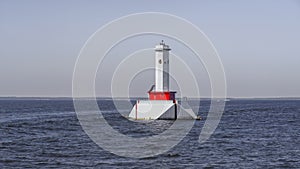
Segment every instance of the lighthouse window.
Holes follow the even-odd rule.
[[[159,61],[159,64],[163,63],[162,62],[161,58]]]

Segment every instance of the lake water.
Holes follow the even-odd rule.
[[[157,156],[139,159],[118,156],[104,150],[93,142],[82,129],[75,114],[72,100],[52,99],[47,100],[29,99],[1,99],[0,104],[0,168],[78,168],[82,167],[89,168],[185,168],[300,168],[300,100],[268,99],[233,99],[227,103],[219,126],[206,143],[198,144],[198,138],[210,105],[210,100],[201,100],[199,115],[203,116],[203,120],[195,122],[194,126],[187,136],[177,145],[167,152]],[[141,137],[149,136],[158,134],[170,127],[173,121],[156,121],[149,123],[137,123],[134,130],[127,130],[134,122],[128,121],[117,112],[111,100],[103,100],[99,99],[97,104],[105,108],[104,115],[108,122],[121,132],[132,136]]]

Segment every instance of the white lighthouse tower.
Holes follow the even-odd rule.
[[[169,51],[171,50],[168,45],[165,45],[163,41],[158,45],[156,45],[155,50],[155,91],[163,92],[164,91],[168,91],[169,89]]]
[[[155,46],[155,83],[148,92],[149,96],[149,100],[137,100],[136,104],[132,109],[129,115],[129,118],[137,120],[158,119],[163,119],[174,120],[178,118],[177,111],[177,106],[178,102],[175,98],[175,91],[169,91],[169,51],[171,50],[168,45],[166,45],[163,41]],[[191,115],[192,118],[196,118],[191,109],[186,112]]]
[[[151,90],[147,93],[149,93],[149,99],[152,100],[174,100],[175,103],[175,93],[177,92],[170,92],[169,89],[169,51],[171,50],[168,45],[167,45],[162,41],[161,43],[155,46],[155,86],[154,91]]]

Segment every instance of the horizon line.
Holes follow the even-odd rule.
[[[214,97],[204,96],[202,97],[187,97],[185,98],[196,99],[292,99],[300,99],[300,96],[250,96],[245,97],[243,96],[237,96],[219,97]],[[59,98],[70,98],[68,99],[77,98],[94,98],[93,96],[84,96],[80,97],[66,96],[1,96],[0,94],[0,98]],[[118,97],[104,96],[96,96],[95,98],[112,98],[119,99],[138,98],[142,98],[142,99],[147,98],[149,97],[141,96],[136,96],[128,97],[122,96]],[[177,99],[184,98],[186,97],[179,97],[181,98],[177,98]]]

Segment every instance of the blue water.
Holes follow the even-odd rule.
[[[198,144],[198,138],[206,116],[210,104],[209,100],[201,101],[200,114],[204,119],[201,121],[196,121],[194,126],[188,135],[176,146],[166,153],[153,157],[138,159],[120,157],[104,150],[95,144],[83,131],[74,112],[72,100],[61,100],[57,99],[43,100],[33,100],[3,99],[0,102],[0,168],[78,168],[82,167],[87,168],[208,168],[300,168],[300,100],[232,100],[226,103],[226,107],[220,123],[215,132],[208,141],[202,144]],[[149,123],[137,123],[133,134],[128,128],[134,123],[123,118],[115,109],[111,100],[99,100],[98,104],[105,109],[105,117],[112,126],[124,134],[140,137],[148,136],[160,133],[169,127],[174,121],[156,121]]]

